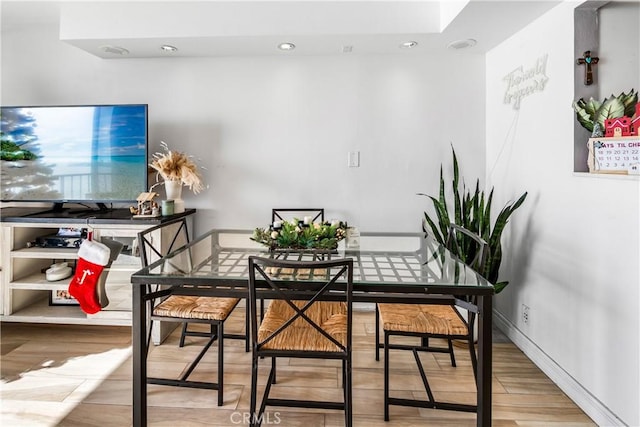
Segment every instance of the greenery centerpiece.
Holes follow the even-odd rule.
[[[493,187],[486,198],[484,190],[480,190],[478,179],[473,194],[463,183],[460,189],[459,169],[455,151],[452,147],[453,157],[453,179],[452,183],[453,201],[453,212],[449,212],[449,205],[445,193],[445,182],[443,176],[442,164],[440,170],[440,184],[438,197],[418,193],[431,198],[435,212],[434,218],[424,211],[423,230],[428,233],[427,225],[434,238],[443,245],[452,245],[448,240],[450,223],[454,223],[476,234],[486,241],[488,245],[488,252],[485,263],[476,271],[493,285],[497,294],[508,285],[508,281],[498,281],[499,270],[502,258],[501,236],[510,216],[525,200],[527,192],[521,195],[515,202],[506,204],[498,214],[493,225],[491,222]],[[466,265],[472,262],[476,254],[472,242],[458,241],[455,246]]]
[[[272,250],[281,249],[292,249],[303,250],[314,249],[329,250],[336,249],[339,241],[345,238],[347,226],[344,222],[335,220],[331,222],[326,221],[322,222],[313,222],[307,217],[302,220],[295,218],[290,221],[276,221],[268,227],[264,228],[256,228],[250,239],[255,241],[268,247]]]

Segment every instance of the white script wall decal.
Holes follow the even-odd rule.
[[[546,75],[546,69],[548,54],[545,54],[537,59],[534,65],[524,71],[524,66],[520,66],[505,76],[502,80],[507,81],[507,88],[505,92],[504,99],[504,104],[513,104],[513,108],[519,110],[521,100],[535,92],[539,92],[543,91],[549,78]]]

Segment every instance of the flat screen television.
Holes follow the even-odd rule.
[[[2,106],[0,112],[1,159],[0,163],[1,197],[2,202],[52,202],[55,210],[61,209],[63,203],[95,203],[102,208],[114,202],[134,202],[141,192],[147,191],[148,109],[146,104],[125,104],[119,105],[47,106]]]

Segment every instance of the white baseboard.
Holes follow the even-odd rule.
[[[613,413],[600,401],[596,398],[550,357],[504,316],[500,313],[494,310],[493,315],[494,325],[499,329],[537,366],[571,399],[597,424],[602,427],[619,426],[627,425]]]

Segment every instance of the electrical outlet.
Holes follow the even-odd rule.
[[[522,304],[522,319],[525,324],[529,324],[530,314],[529,310],[530,310],[529,306]]]

